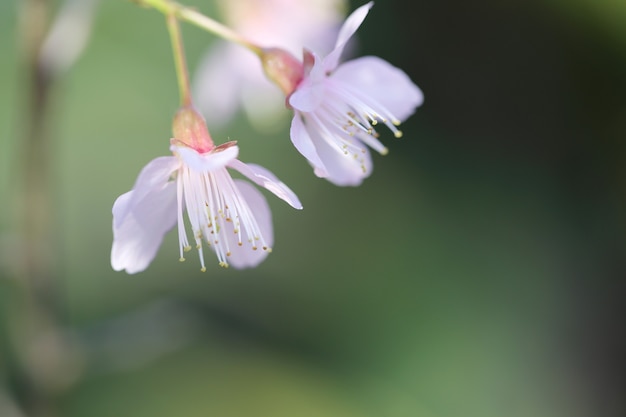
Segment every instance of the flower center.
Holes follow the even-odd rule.
[[[233,246],[247,246],[252,250],[257,250],[259,246],[264,250],[271,251],[250,208],[231,177],[226,168],[204,173],[199,173],[184,166],[179,170],[178,185],[178,196],[179,200],[178,221],[180,253],[181,260],[184,260],[183,252],[190,250],[182,218],[182,206],[183,198],[189,221],[200,257],[202,272],[206,271],[203,254],[203,240],[215,250],[220,266],[229,267],[228,258],[232,254]]]

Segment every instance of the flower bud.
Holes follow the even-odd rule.
[[[304,71],[302,63],[290,53],[280,48],[264,48],[260,56],[265,74],[268,78],[279,86],[287,97],[293,92],[304,76]]]
[[[178,110],[174,117],[172,129],[173,133],[173,141],[180,145],[184,145],[193,149],[200,153],[210,152],[215,146],[208,131],[204,118],[195,110],[191,107],[183,107]]]

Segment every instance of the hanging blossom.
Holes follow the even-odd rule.
[[[206,271],[203,253],[203,240],[216,253],[220,267],[244,268],[257,266],[269,253],[273,244],[273,233],[270,209],[263,195],[246,181],[232,179],[227,168],[235,169],[257,185],[264,187],[296,209],[303,208],[297,196],[283,183],[265,168],[251,164],[245,164],[237,159],[239,149],[235,142],[228,142],[214,147],[202,116],[190,108],[183,108],[178,112],[174,122],[174,136],[170,146],[173,156],[159,157],[148,163],[140,173],[132,190],[118,197],[113,206],[113,231],[114,237],[111,255],[112,268],[118,271],[123,270],[131,274],[143,271],[154,258],[165,234],[177,223],[178,229],[180,260],[185,260],[184,255],[194,244],[199,253],[202,272]],[[189,241],[183,218],[185,208],[193,236]]]
[[[375,126],[383,123],[399,138],[403,133],[396,127],[409,116],[423,103],[423,94],[404,72],[378,57],[369,56],[356,59],[340,64],[339,60],[346,45],[364,20],[374,2],[370,2],[354,11],[346,20],[340,31],[333,51],[324,58],[320,58],[316,53],[305,49],[302,63],[285,50],[274,48],[265,49],[261,56],[266,75],[280,87],[287,97],[288,104],[294,111],[290,133],[293,144],[314,168],[315,175],[340,186],[356,186],[372,173],[372,163],[368,146],[384,155],[388,149],[379,141]]]
[[[241,107],[253,123],[258,127],[266,129],[276,125],[277,118],[284,114],[284,98],[259,71],[257,58],[248,51],[236,44],[218,41],[212,45],[201,61],[195,73],[194,82],[195,97],[197,106],[211,126],[221,126],[229,121]],[[286,49],[294,53],[300,53],[302,45],[309,45],[317,50],[330,51],[342,20],[345,16],[346,0],[218,0],[217,5],[223,16],[225,23],[245,38],[249,38],[259,45],[271,45],[279,43]]]

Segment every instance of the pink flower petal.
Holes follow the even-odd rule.
[[[326,177],[326,168],[319,156],[315,146],[305,126],[301,116],[297,111],[295,114],[291,124],[290,133],[291,141],[296,148],[309,162],[316,170],[316,174],[320,177]]]
[[[340,186],[359,186],[363,180],[370,175],[373,170],[370,153],[366,146],[362,145],[362,150],[359,154],[359,159],[355,158],[353,154],[345,154],[342,149],[330,144],[320,135],[315,132],[311,132],[311,136],[317,150],[317,154],[326,168],[325,174],[322,178],[326,179],[333,184]],[[316,169],[315,174],[319,177],[321,177]]]
[[[138,202],[144,199],[146,195],[163,186],[169,179],[172,174],[177,168],[179,164],[178,160],[174,156],[157,157],[148,163],[142,170],[138,176],[133,188],[132,201],[119,207],[115,219],[118,224],[122,222],[128,213],[128,209],[136,206]]]
[[[124,270],[128,273],[132,274],[143,271],[154,258],[165,234],[176,224],[177,204],[175,182],[164,182],[149,189],[133,190],[118,197],[113,207],[113,232],[114,236],[111,254],[111,262],[113,269],[117,271]]]
[[[272,247],[274,238],[273,234],[271,214],[269,206],[263,195],[253,185],[241,180],[234,180],[235,184],[238,189],[253,213],[262,235],[269,249]],[[234,231],[234,227],[232,221],[224,224],[225,230],[224,235],[228,240],[231,254],[227,259],[228,263],[235,268],[239,269],[255,267],[261,263],[269,254],[269,250],[264,250],[260,247],[255,250],[249,245],[245,244],[241,246],[238,245],[238,236]]]
[[[242,48],[233,48],[228,42],[215,42],[211,47],[200,63],[196,72],[193,85],[195,104],[205,117],[210,126],[222,126],[234,117],[241,103],[242,84],[247,83],[238,76],[241,69],[235,75],[232,68],[248,68],[256,63],[256,57]]]
[[[335,49],[324,59],[324,70],[331,72],[337,67],[345,46],[350,39],[358,29],[364,20],[374,3],[372,1],[356,9],[345,21],[340,31],[335,45]]]
[[[246,164],[236,159],[230,162],[228,166],[236,170],[260,186],[262,186],[293,207],[297,209],[302,209],[302,205],[293,191],[286,185],[278,179],[275,175],[265,168],[255,164]]]
[[[401,121],[413,114],[416,108],[423,103],[423,93],[410,79],[405,72],[378,57],[368,56],[342,63],[331,76],[332,80],[340,81],[354,90],[359,91],[381,104],[392,114]]]
[[[302,81],[288,99],[289,103],[294,109],[305,112],[309,112],[313,111],[319,107],[325,99],[326,87],[326,77],[323,70],[321,61],[313,53],[309,53],[313,60],[313,65],[310,69],[309,73]]]
[[[191,148],[181,146],[171,145],[170,150],[178,155],[182,159],[183,163],[191,169],[197,172],[204,173],[217,170],[224,167],[238,156],[239,148],[235,145],[229,147],[218,151],[201,154]]]

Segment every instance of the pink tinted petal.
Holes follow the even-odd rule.
[[[273,245],[273,232],[271,214],[269,206],[262,194],[253,185],[241,180],[234,180],[236,186],[247,203],[256,220],[266,244],[270,249]],[[257,250],[253,250],[250,245],[245,244],[241,246],[238,245],[238,236],[234,231],[234,227],[232,221],[225,224],[225,235],[229,242],[231,254],[227,259],[228,263],[235,268],[240,269],[254,267],[261,263],[267,256],[269,252],[259,247]]]
[[[368,56],[346,62],[340,65],[331,76],[332,80],[337,80],[370,97],[381,104],[397,118],[402,121],[412,114],[423,101],[423,93],[410,79],[405,72],[378,57]]]
[[[133,188],[132,201],[119,207],[115,220],[117,223],[122,222],[128,213],[128,208],[136,206],[138,201],[141,201],[147,194],[152,193],[155,189],[159,189],[167,182],[174,171],[178,168],[179,164],[176,158],[172,156],[166,157],[159,157],[149,162],[142,170],[138,176]]]
[[[159,187],[154,188],[140,198],[135,190],[129,192],[118,197],[113,207],[113,244],[111,254],[111,262],[113,269],[117,271],[124,270],[128,273],[132,274],[143,271],[154,258],[162,241],[164,236],[176,223],[177,213],[176,187],[174,182],[168,182]],[[119,218],[122,213],[124,218]]]
[[[364,145],[362,149],[366,152],[361,152],[362,161],[355,159],[351,153],[347,155],[340,149],[329,144],[320,137],[315,136],[314,140],[316,148],[320,157],[327,169],[325,179],[338,186],[359,186],[363,180],[371,174],[373,168],[369,151]],[[315,174],[320,177],[316,169]]]
[[[290,132],[291,141],[299,152],[303,155],[316,170],[316,174],[320,177],[326,177],[326,168],[319,156],[315,146],[305,126],[301,115],[297,112],[296,112],[292,121]]]
[[[196,105],[211,126],[222,126],[229,122],[235,115],[241,103],[241,78],[235,70],[243,67],[238,54],[245,55],[249,54],[242,48],[232,48],[230,44],[223,42],[212,44],[209,52],[205,55],[197,69],[194,78],[193,91]],[[250,60],[253,65],[256,61]]]
[[[326,90],[325,86],[326,86],[324,78],[317,77],[318,81],[310,77],[304,79],[292,94],[288,98],[289,103],[294,109],[305,112],[311,112],[318,108],[322,103],[325,97]],[[314,69],[319,66],[315,65]]]
[[[223,168],[232,160],[238,156],[238,146],[231,146],[217,152],[210,152],[202,154],[191,148],[181,146],[171,145],[170,150],[178,155],[182,160],[184,164],[194,171],[204,173],[217,170]]]
[[[275,175],[265,168],[255,164],[246,164],[236,159],[229,163],[229,167],[233,168],[260,186],[262,186],[293,207],[297,209],[302,209],[302,205],[295,193],[275,176]]]
[[[324,59],[324,67],[325,71],[333,71],[337,66],[343,52],[345,45],[358,29],[364,20],[374,3],[372,1],[356,9],[345,21],[340,31],[335,45],[335,49]]]

